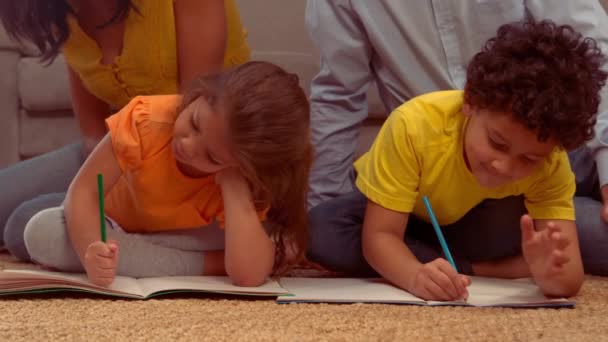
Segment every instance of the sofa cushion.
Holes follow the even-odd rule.
[[[315,58],[311,54],[287,51],[252,51],[252,59],[266,61],[276,64],[285,69],[286,71],[297,74],[300,81],[300,85],[306,93],[309,96],[310,82],[318,69],[318,65]]]
[[[306,0],[266,0],[265,5],[261,7],[257,1],[245,0],[237,0],[244,25],[248,32],[248,41],[253,51],[252,58],[266,60],[277,64],[292,72],[297,73],[302,81],[302,85],[308,95],[310,92],[310,82],[318,72],[320,60],[318,50],[310,39],[305,23],[305,16]],[[385,109],[379,97],[375,86],[371,86],[368,95],[368,107],[371,118],[385,118]],[[281,15],[275,15],[279,8]]]
[[[10,39],[8,34],[2,26],[0,24],[0,48],[3,49],[17,49],[17,45],[11,38]]]
[[[19,105],[16,86],[17,82],[17,75],[15,67],[20,56],[15,51],[0,49],[0,111],[0,169],[19,160],[18,147],[19,122],[17,113]]]
[[[27,57],[21,58],[18,64],[18,90],[22,105],[32,116],[43,115],[51,115],[60,111],[66,111],[71,109],[71,102],[68,79],[68,75],[64,58],[60,55],[51,64],[47,66],[41,63],[38,58],[32,57]]]
[[[54,150],[65,145],[79,140],[79,133],[76,121],[72,115],[71,111],[60,111],[53,113],[45,113],[44,117],[33,117],[22,109],[19,115],[19,154],[24,158],[35,156]]]
[[[363,123],[355,151],[355,158],[357,158],[369,150],[375,139],[381,127],[384,122],[384,119],[376,119],[370,118]]]

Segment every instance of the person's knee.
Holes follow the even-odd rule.
[[[32,210],[27,201],[16,208],[8,219],[4,231],[4,240],[5,246],[10,253],[21,260],[28,261],[30,258],[24,243],[24,230],[26,225],[29,220],[36,212]]]
[[[487,205],[488,219],[494,219],[494,214],[499,213],[503,213],[503,216],[507,216],[512,217],[519,223],[521,216],[527,213],[527,209],[525,205],[525,201],[524,196],[510,196],[505,198],[499,199],[489,200],[492,204]]]
[[[332,227],[332,217],[336,214],[333,207],[330,203],[323,203],[313,208],[309,211],[309,231],[308,254],[316,258],[324,253],[328,248],[328,244],[334,241],[333,235],[335,234],[335,227]]]
[[[363,221],[363,216],[367,202],[367,198],[360,192],[356,191],[341,196],[320,204],[312,208],[309,212],[309,224],[310,238],[311,242],[319,244],[327,241],[328,237],[343,236],[345,232],[352,231],[354,226],[360,227]]]
[[[575,176],[576,184],[576,196],[588,196],[598,199],[602,198],[599,192],[599,182],[596,164],[595,163],[594,157],[590,149],[586,146],[582,146],[573,151],[569,151],[568,154],[572,170]]]
[[[311,233],[317,227],[321,226],[326,224],[329,218],[331,208],[325,204],[321,204],[312,208],[309,212],[309,221]]]
[[[601,202],[595,200],[587,197],[575,197],[574,202],[575,206],[577,231],[579,244],[583,265],[586,273],[604,276],[608,276],[608,256],[605,252],[608,248],[608,225],[602,218],[600,214],[602,206]]]
[[[44,265],[53,267],[62,270],[69,270],[73,263],[71,258],[67,258],[70,247],[70,243],[65,226],[65,222],[62,207],[47,209],[37,213],[30,219],[26,225],[24,233],[24,242],[31,259]]]
[[[519,228],[521,216],[527,213],[527,209],[525,205],[523,196],[509,196],[509,197],[498,199],[487,199],[474,208],[465,216],[467,225],[491,227],[496,231],[507,231]]]
[[[31,200],[25,202],[16,208],[7,221],[4,231],[4,239],[6,247],[13,255],[22,260],[26,261],[30,261],[30,256],[24,242],[24,231],[27,224],[33,216],[42,210],[60,205],[64,197],[64,193],[57,193],[55,194],[51,194],[43,195]]]
[[[309,242],[306,255],[309,259],[333,270],[356,274],[371,271],[364,258],[361,249],[361,229],[365,202],[362,207],[358,197],[346,195],[340,198],[318,205],[309,211]]]

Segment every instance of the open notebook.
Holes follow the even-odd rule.
[[[228,277],[201,276],[194,276],[135,278],[117,276],[110,287],[102,287],[94,285],[88,281],[85,274],[76,274],[42,271],[20,270],[5,270],[0,272],[0,295],[62,291],[79,291],[127,298],[142,299],[158,296],[165,294],[183,292],[201,292],[256,296],[268,296],[275,297],[281,294],[287,294],[286,290],[275,281],[269,280],[264,284],[258,287],[241,287],[233,285]]]
[[[188,276],[145,278],[133,278],[117,276],[110,287],[102,287],[91,284],[87,279],[85,274],[78,274],[25,270],[0,270],[0,295],[36,293],[59,291],[79,291],[126,298],[145,299],[171,293],[186,292],[199,292],[275,297],[278,303],[380,303],[430,305],[502,306],[511,307],[572,307],[576,302],[565,299],[551,299],[544,296],[538,287],[529,280],[510,280],[476,277],[471,277],[472,283],[469,287],[469,297],[467,302],[442,302],[426,301],[410,294],[380,279],[344,278],[320,278],[286,277],[277,282],[269,279],[266,283],[258,287],[240,287],[233,285],[228,277],[201,276]]]
[[[342,278],[281,278],[280,283],[290,294],[278,296],[277,303],[380,303],[403,304],[430,305],[486,306],[515,307],[573,307],[576,302],[563,298],[555,299],[545,297],[537,286],[530,280],[512,280],[477,277],[471,277],[472,283],[468,288],[469,296],[466,302],[461,301],[451,302],[426,301],[396,287],[380,279]]]

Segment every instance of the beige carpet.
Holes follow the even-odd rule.
[[[301,304],[278,305],[272,299],[256,300],[218,296],[181,296],[143,301],[106,299],[85,295],[67,295],[61,294],[0,298],[0,341],[44,340],[61,341],[65,340],[124,341],[178,340],[247,341],[363,341],[384,340],[415,341],[419,340],[456,341],[608,341],[608,278],[588,277],[574,309],[540,309],[436,308],[411,306],[358,304],[352,305]],[[34,266],[17,263],[6,254],[0,254],[0,268],[25,268]]]

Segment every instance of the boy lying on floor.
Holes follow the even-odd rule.
[[[532,277],[547,296],[572,296],[578,292],[583,282],[583,271],[576,230],[573,203],[575,183],[566,151],[580,146],[591,137],[600,99],[599,92],[608,75],[600,69],[605,59],[594,40],[584,38],[568,26],[558,26],[548,21],[503,25],[472,60],[467,70],[465,91],[440,91],[417,97],[397,108],[387,120],[370,150],[355,163],[357,191],[324,203],[311,211],[312,238],[308,253],[310,259],[334,270],[363,275],[378,273],[393,283],[419,297],[432,300],[456,300],[467,297],[468,274],[505,278]],[[513,207],[504,207],[500,217],[492,217],[498,225],[467,221],[467,213],[484,200],[512,198]],[[454,255],[458,271],[443,258],[421,197],[428,196]],[[476,210],[494,209],[490,200],[486,207],[480,206]],[[337,248],[327,248],[329,242]]]

